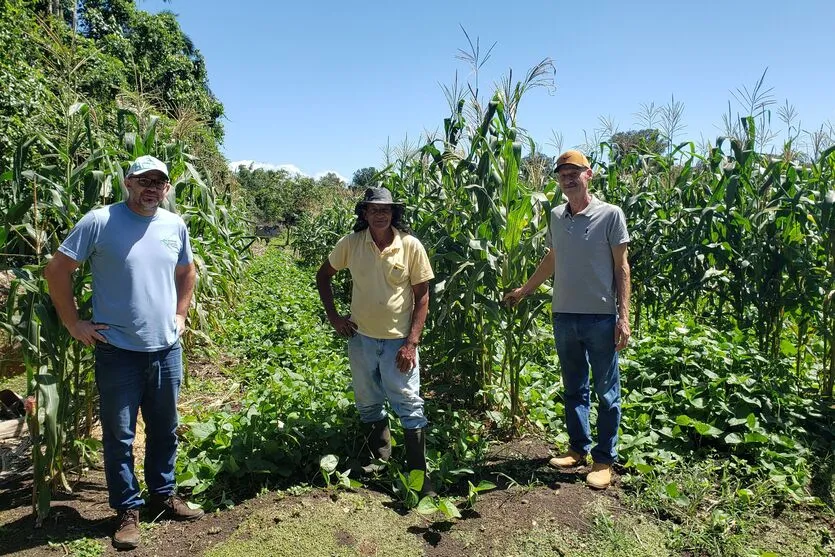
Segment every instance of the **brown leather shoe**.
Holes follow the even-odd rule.
[[[549,460],[549,465],[556,468],[569,468],[584,465],[586,462],[586,455],[577,452],[570,448],[564,455],[553,458]]]
[[[598,463],[594,462],[590,473],[586,476],[586,484],[595,489],[605,489],[610,485],[612,477],[612,464],[607,464]]]
[[[139,517],[139,509],[133,508],[118,511],[117,518],[118,525],[112,539],[113,546],[118,549],[133,549],[139,546],[140,540]]]
[[[201,519],[204,515],[203,509],[194,509],[190,508],[184,499],[174,494],[167,495],[159,494],[152,494],[150,500],[150,510],[154,520],[165,519],[169,519],[191,521]]]

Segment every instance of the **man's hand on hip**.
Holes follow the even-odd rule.
[[[347,337],[351,337],[356,334],[357,326],[349,317],[338,316],[330,321],[331,324],[339,336]]]
[[[396,357],[396,364],[401,373],[406,373],[412,370],[417,364],[417,345],[407,341],[398,351]]]
[[[616,351],[620,351],[627,346],[631,333],[628,319],[619,318],[616,322],[614,337],[616,345]]]
[[[107,343],[106,338],[97,331],[109,329],[108,325],[100,324],[95,324],[90,321],[78,320],[73,326],[68,329],[72,337],[78,340],[87,346],[94,345],[96,341]]]

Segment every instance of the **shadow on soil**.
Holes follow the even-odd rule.
[[[435,547],[442,541],[442,533],[448,533],[452,528],[454,523],[450,521],[438,521],[430,524],[429,526],[425,527],[412,526],[407,528],[407,532],[416,535],[420,535],[426,543],[434,547]]]
[[[56,544],[65,543],[85,538],[99,538],[109,536],[114,526],[112,518],[93,520],[84,517],[74,508],[59,503],[53,505],[49,516],[45,521],[41,528],[35,528],[35,519],[32,513],[3,526],[0,532],[0,555],[7,555],[35,548],[45,548],[49,542]]]
[[[50,513],[41,527],[35,528],[35,516],[30,512],[11,522],[0,525],[0,556],[46,546],[48,542],[57,543],[64,543],[90,537],[107,537],[112,533],[113,523],[113,516],[108,510],[106,518],[91,519],[81,514],[76,506],[81,505],[86,508],[93,506],[106,508],[107,491],[103,481],[97,481],[97,471],[85,479],[73,484],[74,493],[65,493],[61,492],[54,494]],[[0,509],[18,509],[22,512],[28,511],[32,500],[32,482],[31,475],[2,484],[0,495]]]
[[[831,511],[835,511],[835,459],[835,406],[829,401],[823,401],[818,408],[821,418],[810,420],[807,426],[812,434],[816,434],[818,438],[817,442],[813,444],[814,461],[812,465],[810,486],[812,494],[820,499]]]

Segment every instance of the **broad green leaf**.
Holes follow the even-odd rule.
[[[408,484],[409,488],[417,492],[418,492],[422,489],[424,481],[424,472],[421,470],[413,470],[409,472]]]
[[[703,422],[697,421],[694,425],[697,432],[701,435],[711,437],[716,437],[722,434],[723,431],[709,424]]]
[[[724,439],[725,443],[730,444],[738,444],[743,442],[743,439],[736,433],[730,433],[726,435]]]
[[[425,515],[429,515],[439,511],[438,505],[435,502],[432,497],[426,496],[421,499],[416,509],[419,514]]]
[[[653,472],[654,468],[650,465],[645,463],[637,463],[636,462],[635,467],[640,473],[645,475],[650,473]]]
[[[438,508],[448,517],[461,518],[460,510],[455,506],[449,498],[443,497],[439,500]]]
[[[216,428],[213,422],[197,422],[189,424],[189,432],[195,437],[197,441],[203,441],[216,432]]]
[[[675,422],[679,425],[686,426],[690,425],[694,422],[693,421],[689,416],[685,415],[680,415],[676,417]]]
[[[485,480],[481,480],[478,485],[473,488],[474,491],[479,492],[491,490],[497,487],[494,483]]]
[[[338,464],[338,459],[334,454],[329,454],[324,456],[320,460],[320,468],[325,472],[329,474],[334,472]]]
[[[736,493],[740,500],[747,504],[751,501],[753,497],[753,492],[749,489],[745,488],[741,488],[736,491]]]
[[[762,434],[757,432],[747,433],[744,436],[744,443],[764,443],[768,442],[768,437]]]
[[[176,476],[176,482],[178,486],[185,487],[192,487],[197,485],[198,481],[194,474],[190,471],[185,471],[185,472]]]

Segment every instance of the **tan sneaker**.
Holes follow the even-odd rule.
[[[118,549],[133,549],[139,546],[140,540],[139,517],[139,509],[134,508],[118,511],[117,519],[118,525],[112,539],[113,546]]]
[[[581,454],[569,448],[569,450],[563,455],[553,458],[549,460],[549,465],[556,468],[568,468],[583,465],[586,463],[586,455]]]
[[[601,490],[605,489],[610,485],[612,477],[612,464],[593,463],[592,469],[586,477],[586,483],[592,488]]]

